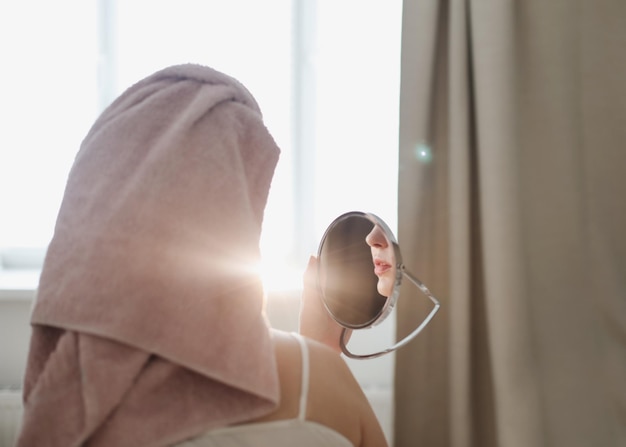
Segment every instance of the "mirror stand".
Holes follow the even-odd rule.
[[[440,304],[427,287],[404,267],[398,243],[393,233],[384,221],[373,214],[355,211],[339,215],[329,226],[323,236],[318,249],[319,266],[317,276],[317,285],[326,309],[334,320],[343,327],[339,342],[343,354],[352,359],[371,359],[390,353],[407,344],[421,332],[439,310]],[[400,294],[400,287],[404,276],[433,302],[434,306],[423,321],[412,332],[389,348],[370,354],[355,354],[346,347],[353,330],[371,328],[383,322],[393,309]]]

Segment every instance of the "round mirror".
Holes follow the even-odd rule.
[[[422,330],[438,310],[439,303],[424,285],[406,270],[402,262],[399,246],[392,232],[382,219],[370,213],[353,211],[337,217],[327,229],[323,236],[318,249],[318,274],[317,283],[325,306],[330,314],[344,329],[342,333],[341,346],[344,354],[352,358],[372,358],[391,352],[407,343]],[[373,354],[359,355],[351,353],[346,346],[346,337],[350,330],[369,328],[381,323],[390,313],[399,297],[401,281],[405,276],[423,292],[436,305],[419,327],[402,340],[390,348]]]
[[[350,212],[339,217],[329,226],[321,241],[318,253],[319,266],[318,275],[318,283],[326,307],[335,320],[346,328],[355,329],[371,327],[381,322],[391,310],[397,298],[401,273],[397,266],[401,262],[398,247],[391,233],[383,222],[371,215],[359,212]]]

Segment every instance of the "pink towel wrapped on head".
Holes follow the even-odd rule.
[[[262,283],[252,267],[259,261],[259,242],[263,213],[279,150],[264,125],[257,104],[248,91],[234,79],[206,67],[191,64],[166,68],[132,86],[103,112],[83,142],[68,179],[53,238],[48,249],[32,318],[33,331],[24,387],[25,413],[18,446],[167,446],[212,428],[245,421],[272,411],[277,406],[279,389],[274,355],[263,307]]]

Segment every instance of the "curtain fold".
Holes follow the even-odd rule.
[[[626,3],[619,0],[529,0],[522,2],[494,0],[405,0],[403,13],[398,237],[405,265],[426,283],[443,305],[428,329],[396,355],[395,446],[626,446],[626,200],[626,56]],[[417,292],[404,287],[398,305],[398,337],[412,330],[427,304]]]

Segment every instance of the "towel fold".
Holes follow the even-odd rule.
[[[260,261],[259,244],[263,213],[279,151],[263,123],[257,102],[239,82],[210,68],[191,64],[166,68],[132,86],[103,112],[85,138],[71,170],[53,236],[47,252],[32,317],[33,330],[24,387],[25,412],[18,446],[159,446],[175,443],[211,428],[240,422],[265,414],[276,407],[279,397],[277,371],[267,323],[262,310],[264,289],[253,267]]]

